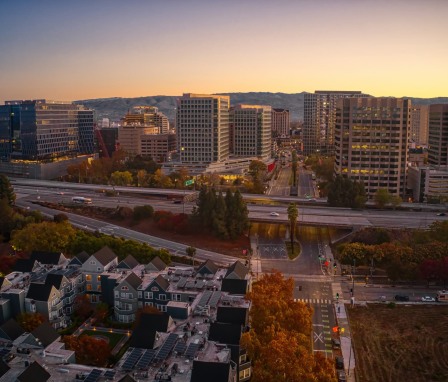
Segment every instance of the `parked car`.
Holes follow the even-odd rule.
[[[406,302],[409,301],[409,296],[405,295],[395,295],[395,300],[398,301]]]
[[[339,356],[338,355],[335,359],[335,361],[336,369],[340,370],[344,370],[344,362],[343,357]]]
[[[425,296],[421,298],[421,301],[424,302],[434,302],[436,301],[435,298],[429,296]]]
[[[345,382],[347,381],[345,371],[343,370],[338,370],[337,373],[338,382]]]
[[[339,349],[341,348],[341,344],[339,339],[332,339],[332,348],[335,349]]]

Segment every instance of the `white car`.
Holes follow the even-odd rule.
[[[272,212],[271,211],[270,216],[274,216],[278,217],[280,215],[276,212]]]
[[[435,298],[429,296],[425,296],[421,298],[421,301],[424,302],[435,302]]]

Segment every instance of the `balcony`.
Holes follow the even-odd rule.
[[[131,309],[120,306],[114,306],[114,310],[117,314],[128,315],[135,314],[137,308],[131,308]]]
[[[55,304],[53,305],[52,303],[51,307],[51,311],[60,311],[58,310],[62,309],[63,305],[63,301],[61,300],[60,300]]]

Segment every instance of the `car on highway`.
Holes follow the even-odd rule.
[[[434,298],[429,296],[425,296],[421,298],[421,301],[424,302],[434,302],[437,300]]]
[[[398,301],[405,302],[409,301],[409,296],[405,295],[395,295],[395,301]]]
[[[272,212],[268,215],[272,216],[276,216],[277,217],[280,215],[276,212]]]
[[[437,216],[446,216],[446,213],[442,212],[441,213],[437,213]]]

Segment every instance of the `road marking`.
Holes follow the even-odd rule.
[[[329,320],[326,320],[322,319],[322,322],[327,323],[329,323]]]
[[[314,340],[315,344],[319,339],[320,342],[324,344],[324,341],[322,337],[321,337],[323,333],[322,332],[318,334],[319,333],[314,332]]]

